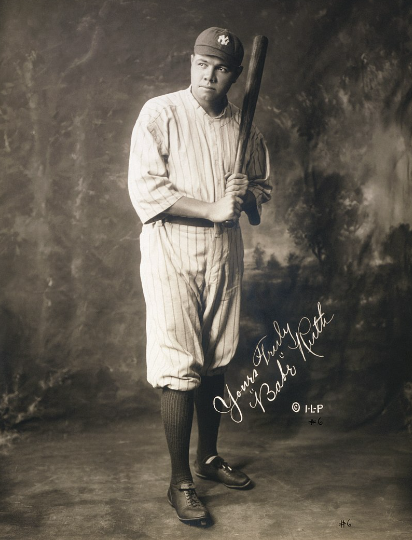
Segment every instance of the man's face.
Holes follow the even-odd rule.
[[[195,54],[191,56],[191,79],[192,93],[199,103],[206,109],[216,109],[217,112],[231,86],[237,79],[242,71],[242,67],[234,67],[227,63],[223,60],[215,56]]]

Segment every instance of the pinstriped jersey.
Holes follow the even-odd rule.
[[[132,136],[128,178],[129,192],[134,207],[143,224],[148,223],[164,212],[183,196],[209,202],[215,202],[225,195],[225,174],[234,170],[240,119],[239,109],[229,102],[218,117],[212,117],[208,115],[193,96],[190,88],[151,99],[143,107],[134,128]],[[247,153],[245,171],[249,179],[248,189],[255,195],[257,207],[260,214],[262,204],[270,199],[271,187],[269,183],[269,163],[267,147],[260,132],[253,125]]]

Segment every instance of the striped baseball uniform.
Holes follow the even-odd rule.
[[[143,107],[133,131],[129,167],[129,193],[135,209],[143,224],[140,240],[141,256],[141,276],[147,311],[147,348],[146,352],[148,381],[155,387],[167,386],[175,390],[190,390],[198,386],[202,375],[213,375],[223,372],[234,355],[238,343],[241,283],[243,271],[243,245],[240,227],[226,228],[219,223],[211,228],[168,222],[164,212],[183,196],[209,202],[215,202],[225,195],[225,173],[234,171],[235,157],[240,117],[239,110],[230,102],[218,117],[210,117],[199,104],[188,89],[151,99]],[[270,199],[268,152],[262,136],[254,126],[246,158],[246,173],[249,179],[249,188],[255,196],[259,216],[262,204]]]

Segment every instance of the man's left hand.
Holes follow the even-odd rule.
[[[239,173],[231,174],[233,173],[227,173],[225,176],[226,186],[225,190],[225,194],[232,192],[236,193],[237,196],[243,198],[246,194],[249,182],[247,175]]]

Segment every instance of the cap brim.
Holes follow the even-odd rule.
[[[235,67],[239,66],[239,62],[236,62],[233,56],[227,54],[223,51],[217,48],[212,47],[207,45],[195,45],[194,50],[195,54],[200,54],[218,57],[223,60],[230,65]]]

